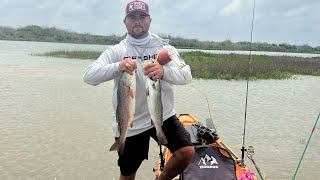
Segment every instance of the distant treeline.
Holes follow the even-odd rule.
[[[0,40],[32,41],[55,42],[68,43],[91,44],[112,45],[117,43],[121,41],[125,36],[125,34],[121,36],[113,35],[110,36],[94,35],[87,33],[80,33],[59,29],[55,27],[42,27],[34,25],[24,27],[16,28],[0,26]],[[170,40],[170,44],[178,48],[195,49],[222,50],[235,50],[246,51],[250,50],[250,42],[246,41],[237,42],[233,42],[229,40],[226,40],[222,42],[204,41],[200,41],[196,39],[187,39],[180,37],[176,37],[168,35],[159,35],[162,37]],[[303,53],[320,53],[320,46],[314,47],[307,45],[291,45],[286,43],[276,44],[274,43],[270,44],[266,43],[254,42],[251,48],[254,51],[286,52]]]
[[[6,27],[0,26],[0,39],[3,40],[26,41],[31,41],[52,42],[71,43],[88,44],[115,44],[119,42],[122,37],[113,35],[114,36],[106,36],[86,34],[82,34],[75,32],[64,30],[58,29],[54,27],[49,28],[32,25],[20,28],[16,28]]]

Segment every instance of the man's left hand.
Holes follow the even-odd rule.
[[[164,71],[163,66],[157,63],[147,63],[144,68],[144,75],[148,76],[150,79],[154,80],[161,79],[163,77],[164,73]]]

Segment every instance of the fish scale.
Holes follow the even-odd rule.
[[[152,122],[156,129],[156,133],[159,145],[167,144],[167,139],[162,129],[163,121],[163,107],[161,97],[161,81],[159,80],[152,81],[152,80],[148,78],[146,84],[147,94],[147,98],[148,106],[151,117]]]
[[[135,75],[130,75],[130,74],[126,72],[122,72],[122,73],[119,80],[117,90],[117,99],[116,118],[118,125],[118,130],[120,135],[117,139],[115,143],[110,147],[110,151],[114,151],[116,150],[120,152],[121,155],[123,153],[126,137],[128,130],[132,125],[134,116],[135,108]]]

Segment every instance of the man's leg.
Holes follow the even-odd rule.
[[[119,180],[134,180],[135,178],[136,172],[132,173],[134,174],[128,176],[120,175],[120,176]]]
[[[175,177],[179,174],[183,172],[183,171],[188,165],[192,159],[195,151],[191,141],[190,135],[181,123],[179,119],[175,115],[171,117],[164,121],[162,128],[167,138],[168,142],[167,147],[173,155],[170,158],[165,164],[165,166],[163,171],[159,177],[159,180],[170,180]]]
[[[143,160],[148,158],[148,154],[150,137],[151,132],[155,131],[155,127],[151,129],[137,135],[129,137],[126,138],[123,154],[118,153],[119,158],[118,161],[118,165],[120,169],[121,174],[119,179],[122,180],[134,180],[136,175],[136,173],[141,164]]]
[[[171,180],[179,174],[183,172],[183,171],[188,165],[192,159],[194,154],[194,147],[192,146],[186,146],[188,147],[184,147],[174,152],[172,156],[170,158],[166,163],[163,171],[160,175],[158,179],[159,180]]]

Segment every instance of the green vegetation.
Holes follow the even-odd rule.
[[[282,79],[291,78],[295,75],[305,75],[320,76],[320,58],[303,58],[299,57],[277,56],[253,55],[251,61],[249,55],[229,54],[213,54],[196,51],[194,52],[186,52],[180,53],[181,56],[191,68],[192,72],[194,78],[211,79],[224,79],[229,80],[234,79],[236,80],[247,79],[249,75],[249,69],[251,69],[251,79]],[[66,58],[87,59],[95,60],[100,56],[101,52],[83,51],[56,51],[40,54],[33,54],[40,56],[49,56]]]
[[[24,27],[20,28],[13,28],[0,26],[0,40],[34,41],[55,42],[69,43],[92,44],[97,44],[112,45],[120,42],[125,36],[125,34],[121,36],[114,35],[110,36],[92,35],[88,33],[84,34],[63,30],[52,27],[50,28],[33,25]],[[229,40],[226,40],[222,42],[204,41],[200,41],[196,39],[185,39],[180,37],[176,37],[168,35],[159,35],[163,37],[170,40],[170,44],[178,48],[195,49],[225,50],[250,50],[250,42],[245,41],[241,42],[233,42]],[[307,45],[292,45],[284,43],[278,44],[272,44],[256,42],[252,44],[252,50],[255,51],[287,52],[302,53],[320,53],[320,46],[314,47]]]
[[[299,57],[277,56],[253,55],[251,61],[249,55],[229,54],[214,54],[197,51],[198,52],[189,52],[181,53],[181,57],[191,66],[193,76],[197,78],[212,79],[228,79],[226,80],[234,79],[238,80],[243,79],[247,79],[249,75],[249,72],[251,72],[250,79],[284,79],[293,77],[295,75],[308,75],[319,76],[320,72],[320,58],[303,58]]]
[[[61,58],[78,59],[96,59],[100,56],[101,52],[87,51],[52,51],[50,52],[40,53],[36,54],[32,54],[32,55],[37,56],[45,56]]]
[[[0,40],[7,40],[26,41],[30,41],[53,42],[67,43],[90,44],[115,44],[125,37],[117,36],[114,35],[110,36],[106,36],[86,34],[82,34],[74,32],[58,29],[54,27],[48,28],[33,25],[24,27],[15,29],[16,28],[4,27],[0,27]]]

